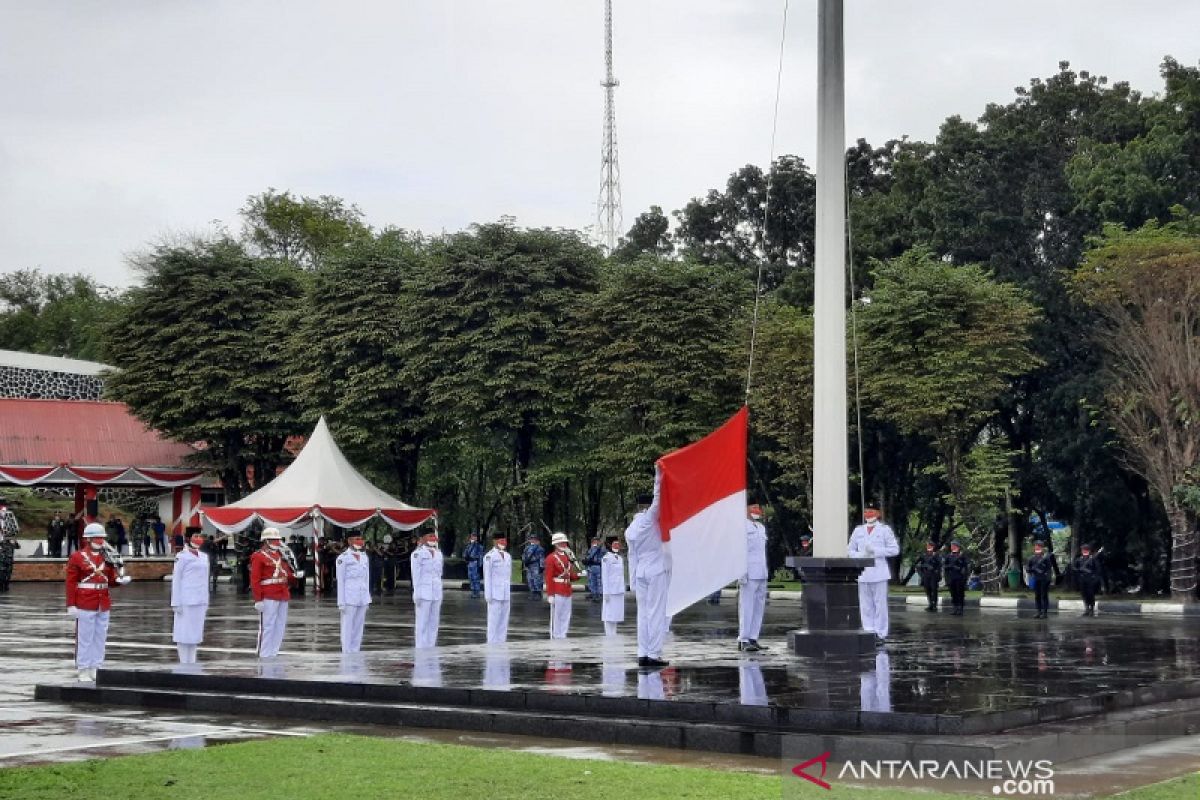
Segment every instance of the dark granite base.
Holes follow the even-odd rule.
[[[825,659],[859,659],[867,656],[874,657],[876,650],[876,637],[871,632],[848,630],[797,630],[788,632],[788,648],[797,655]]]

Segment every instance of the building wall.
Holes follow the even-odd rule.
[[[74,400],[101,400],[104,383],[100,376],[24,368],[14,366],[0,365],[0,398]]]

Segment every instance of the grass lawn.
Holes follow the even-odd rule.
[[[781,797],[780,776],[683,767],[659,766],[574,759],[510,751],[337,734],[312,737],[265,740],[77,763],[0,769],[0,797],[4,800],[57,800],[74,797],[198,800],[250,800],[262,798],[361,800],[379,798],[525,800],[550,798],[636,800],[707,798],[718,800]],[[800,783],[788,785],[787,798],[846,798],[933,800],[964,796],[888,789],[868,790],[835,785],[831,791]],[[1193,800],[1200,795],[1200,773],[1120,796],[1133,800]]]

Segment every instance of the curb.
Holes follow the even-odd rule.
[[[1096,605],[1097,615],[1106,614],[1200,617],[1200,604],[1191,605],[1179,603],[1143,602],[1098,599]],[[965,599],[965,607],[1017,610],[1034,610],[1037,603],[1030,597],[976,597]],[[925,606],[927,600],[923,595],[889,594],[889,606]],[[1084,603],[1078,599],[1050,600],[1050,611],[1083,611]],[[773,590],[768,592],[768,598],[773,601],[801,603],[802,591]],[[736,599],[737,591],[727,589],[722,592],[722,598]],[[939,594],[940,603],[949,604],[948,594]]]

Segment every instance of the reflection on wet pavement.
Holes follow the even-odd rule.
[[[379,599],[369,612],[362,653],[348,657],[339,652],[336,604],[309,596],[294,599],[282,656],[261,663],[253,654],[257,622],[249,600],[225,583],[215,592],[197,668],[205,672],[338,681],[403,682],[411,685],[590,693],[653,699],[926,713],[957,713],[1026,707],[1047,701],[1198,677],[1200,658],[1194,620],[1182,618],[1104,617],[1084,619],[1060,614],[1045,622],[990,609],[960,618],[892,609],[893,636],[887,650],[853,668],[821,669],[786,652],[785,632],[802,624],[798,602],[771,601],[760,640],[770,650],[750,656],[735,649],[736,603],[701,604],[675,617],[666,655],[674,665],[657,673],[638,672],[633,638],[635,611],[630,600],[621,638],[604,638],[598,607],[577,594],[570,639],[552,642],[546,638],[547,605],[514,594],[509,645],[485,646],[485,607],[462,592],[447,591],[438,649],[413,649],[412,606],[404,594]],[[31,702],[33,683],[67,681],[72,677],[70,623],[63,613],[59,585],[19,584],[0,598],[0,665],[9,679],[0,683],[0,764],[43,759],[53,753],[88,755],[96,747],[128,752],[269,734],[309,733],[316,729],[270,722],[231,725],[227,717],[207,723],[193,715],[157,714],[128,709],[104,710],[102,719],[85,719],[77,709]],[[170,636],[169,586],[144,582],[120,590],[113,613],[107,667],[179,669]]]

